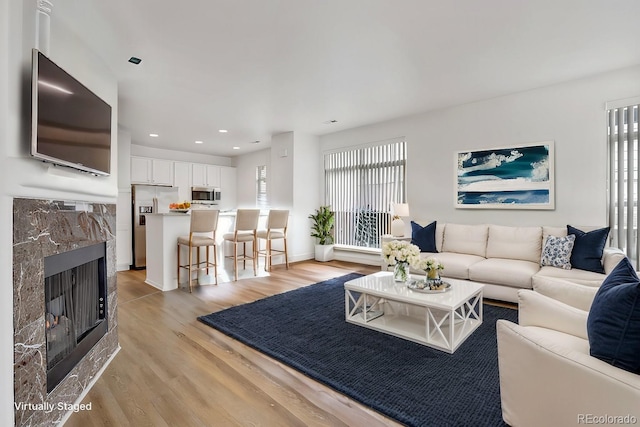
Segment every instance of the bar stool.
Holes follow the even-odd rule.
[[[287,247],[287,229],[289,213],[289,210],[270,210],[267,221],[267,230],[257,230],[257,238],[266,240],[266,246],[264,250],[258,249],[258,256],[265,256],[265,271],[271,271],[272,263],[272,257],[274,256],[284,255],[286,268],[289,269]],[[277,250],[272,248],[272,241],[283,239],[283,250]],[[260,240],[258,240],[258,248],[260,248]]]
[[[234,252],[232,256],[225,255],[225,258],[233,258],[234,262],[234,281],[238,281],[238,260],[243,260],[243,268],[246,268],[246,260],[251,259],[253,262],[254,275],[257,275],[257,245],[256,232],[260,211],[259,209],[238,209],[236,214],[235,231],[230,233],[225,233],[223,236],[224,241],[232,244]],[[238,244],[243,243],[243,252],[242,257],[238,258]],[[246,246],[247,242],[252,243],[251,255],[247,255]]]
[[[219,215],[219,210],[191,210],[190,229],[189,237],[183,236],[178,238],[177,243],[177,277],[178,287],[180,287],[180,268],[188,269],[189,279],[189,292],[192,292],[192,270],[205,270],[208,275],[210,266],[214,268],[215,278],[215,284],[217,284],[217,247],[215,237]],[[180,252],[181,246],[188,246],[189,256],[189,263],[182,265],[180,263]],[[200,247],[206,247],[206,261],[200,262]],[[209,247],[213,247],[213,262],[209,261]],[[194,247],[196,249],[197,261],[194,265],[192,256]],[[202,234],[211,232],[211,237]]]

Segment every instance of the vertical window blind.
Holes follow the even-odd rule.
[[[640,244],[638,237],[638,196],[640,192],[638,177],[638,171],[640,160],[638,153],[638,112],[639,106],[637,104],[608,109],[608,137],[609,159],[609,210],[608,214],[611,230],[611,245],[623,249],[636,268],[639,266]]]
[[[379,247],[380,234],[388,234],[390,221],[389,210],[391,203],[406,203],[406,142],[398,141],[325,154],[324,159],[325,189],[325,202],[335,213],[334,239],[336,244],[363,247]]]

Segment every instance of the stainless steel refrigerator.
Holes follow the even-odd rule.
[[[172,187],[145,185],[132,185],[132,204],[133,236],[132,240],[133,248],[133,263],[132,268],[137,269],[144,268],[146,264],[146,214],[155,213],[164,213],[169,212],[169,204],[179,201],[178,188]]]

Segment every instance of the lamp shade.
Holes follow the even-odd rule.
[[[392,209],[392,214],[395,216],[402,217],[406,217],[410,216],[409,205],[405,203],[400,203],[402,204],[393,204]]]

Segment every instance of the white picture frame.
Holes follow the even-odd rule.
[[[459,209],[518,209],[551,210],[555,209],[554,148],[554,141],[539,142],[494,148],[457,151],[454,155],[454,206]]]

